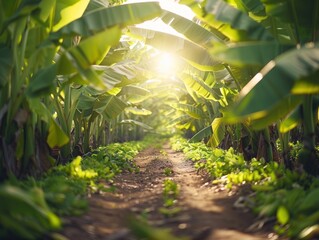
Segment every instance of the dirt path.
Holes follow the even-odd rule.
[[[114,183],[116,189],[115,193],[106,193],[102,195],[95,194],[89,199],[90,209],[87,214],[81,217],[68,218],[65,229],[62,234],[71,240],[78,239],[131,240],[135,239],[127,228],[128,217],[132,215],[144,215],[152,226],[168,228],[177,236],[185,236],[193,240],[244,240],[253,240],[270,239],[271,233],[260,232],[256,233],[247,233],[247,229],[255,220],[253,215],[240,209],[236,209],[232,206],[239,196],[231,195],[226,191],[219,191],[208,183],[207,179],[196,172],[190,161],[186,161],[182,153],[174,152],[167,144],[161,149],[149,148],[138,155],[135,160],[140,169],[140,173],[122,173],[115,178]],[[174,173],[169,177],[180,185],[180,192],[176,206],[181,209],[176,216],[166,218],[159,212],[159,208],[163,207],[162,184],[164,180],[168,178],[164,173],[164,168],[170,168]]]

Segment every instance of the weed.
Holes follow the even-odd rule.
[[[164,171],[164,175],[167,176],[171,176],[173,174],[173,170],[170,168],[165,168]]]

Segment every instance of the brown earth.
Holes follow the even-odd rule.
[[[123,172],[115,178],[114,183],[116,189],[115,193],[94,194],[89,199],[89,210],[83,217],[72,217],[67,219],[62,235],[71,240],[89,239],[122,240],[139,239],[134,237],[127,226],[129,216],[143,216],[148,220],[149,224],[157,228],[169,228],[174,235],[180,237],[186,237],[193,240],[244,240],[278,239],[278,237],[269,230],[259,230],[255,232],[249,232],[248,228],[257,221],[254,215],[243,208],[235,208],[234,204],[242,191],[238,189],[232,192],[224,190],[209,183],[209,179],[202,174],[198,174],[190,161],[185,160],[183,154],[170,149],[167,143],[161,149],[151,148],[142,151],[135,159],[136,163],[140,168],[140,173]],[[179,184],[180,191],[176,205],[180,210],[177,214],[171,217],[166,217],[158,211],[163,205],[163,180],[171,177],[171,179]],[[165,168],[173,169],[173,173],[168,177],[163,173]]]

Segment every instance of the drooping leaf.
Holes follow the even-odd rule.
[[[182,78],[183,81],[187,88],[191,89],[195,92],[202,97],[206,99],[217,101],[220,97],[220,93],[217,92],[217,90],[210,87],[201,79],[195,75],[192,75],[184,74]]]
[[[282,133],[285,133],[291,130],[300,124],[302,120],[301,106],[296,108],[280,123],[279,131]]]
[[[249,65],[263,66],[284,52],[292,48],[292,45],[286,45],[280,44],[276,42],[267,42],[259,41],[251,43],[249,42],[229,45],[228,47],[224,47],[212,48],[210,51],[211,54],[218,59],[229,64],[240,65],[242,66]]]
[[[180,36],[175,35],[170,33],[162,32],[157,30],[144,28],[140,27],[130,27],[131,34],[132,33],[143,37],[146,44],[154,47],[158,49],[181,57],[194,67],[199,69],[203,71],[209,71],[213,69],[216,65],[220,65],[220,63],[214,60],[210,55],[205,48],[198,45]]]
[[[184,112],[193,118],[198,119],[203,119],[207,118],[206,114],[204,113],[200,107],[198,107],[188,104],[176,103],[178,104],[172,104],[171,106],[176,109]]]
[[[284,98],[279,102],[275,105],[274,105],[269,114],[267,114],[261,118],[251,122],[251,127],[257,130],[259,130],[268,126],[279,120],[279,119],[286,118],[287,115],[295,109],[299,107],[302,102],[303,98],[300,96],[293,96],[289,95],[288,97]]]
[[[208,126],[202,129],[193,136],[189,141],[190,142],[197,142],[202,140],[207,137],[210,137],[213,133],[211,124],[210,126]]]
[[[115,27],[107,29],[84,40],[80,42],[80,44],[71,48],[62,54],[58,62],[58,68],[59,74],[70,74],[76,72],[79,68],[86,69],[90,67],[91,65],[100,63],[103,59],[109,50],[111,46],[117,44],[119,40],[121,35],[121,31],[119,27],[115,25]]]
[[[233,29],[244,32],[243,36],[247,37],[240,40],[273,40],[273,36],[266,30],[264,26],[255,21],[251,18],[245,13],[228,4],[222,0],[208,0],[206,4],[205,9],[209,14],[213,15],[216,20],[229,25]]]
[[[215,118],[213,121],[211,126],[213,134],[211,140],[210,138],[210,143],[211,141],[213,147],[217,147],[221,142],[224,139],[226,131],[225,128],[225,124],[223,120],[223,118]]]
[[[39,4],[40,11],[38,11],[36,12],[37,16],[42,22],[46,22],[53,10],[57,10],[53,8],[56,6],[56,0],[42,0]],[[58,6],[59,4],[60,1],[58,1]]]
[[[184,17],[174,13],[167,10],[166,10],[161,17],[162,20],[167,24],[172,27],[177,31],[182,34],[190,40],[195,43],[204,47],[208,47],[212,46],[213,42],[217,42],[221,43],[225,40],[223,36],[217,31],[215,32],[209,31],[203,27],[196,23]]]
[[[53,31],[56,31],[68,24],[81,17],[83,14],[90,1],[91,0],[58,0],[57,3],[56,7],[55,24],[53,27]]]
[[[239,120],[249,117],[256,119],[264,117],[269,114],[285,99],[291,95],[293,87],[297,82],[310,76],[319,71],[319,48],[316,46],[305,46],[304,48],[291,50],[279,56],[264,67],[240,92],[238,100],[227,114],[228,121]]]
[[[53,120],[51,120],[50,123],[49,129],[49,133],[47,138],[47,142],[50,147],[52,148],[57,147],[61,147],[69,142],[69,138],[64,132],[58,124]]]
[[[117,97],[115,96],[101,95],[98,99],[94,104],[94,111],[100,114],[105,118],[109,120],[113,119],[119,115],[121,113],[122,113],[127,106],[127,104],[123,101]]]
[[[152,95],[150,91],[141,87],[140,87],[133,85],[129,85],[124,87],[123,87],[119,95],[125,95],[127,96],[127,100],[132,103],[135,104],[139,103],[147,99]]]
[[[124,26],[136,24],[153,18],[157,16],[161,13],[161,9],[158,2],[142,2],[138,3],[133,3],[109,7],[110,8],[101,8],[90,12],[86,14],[80,18],[72,22],[59,30],[57,34],[51,36],[54,39],[58,39],[62,35],[80,35],[84,37],[90,36],[94,33],[102,31],[109,27],[118,26],[124,27]]]

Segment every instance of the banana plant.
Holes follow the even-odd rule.
[[[318,67],[317,53],[318,49],[318,0],[307,4],[299,0],[288,1],[284,0],[275,2],[267,0],[239,1],[231,5],[223,1],[215,0],[209,0],[201,9],[197,3],[186,1],[201,16],[202,20],[210,24],[213,28],[218,29],[234,43],[218,48],[212,48],[211,52],[216,58],[228,64],[233,64],[243,66],[257,66],[259,69],[250,80],[245,82],[234,105],[225,115],[229,123],[250,121],[252,126],[257,129],[265,128],[271,124],[282,121],[279,129],[283,132],[287,132],[298,125],[298,122],[302,123],[304,135],[304,148],[300,154],[299,159],[305,170],[316,175],[319,169],[318,158],[315,148],[315,140],[314,127],[317,120],[316,114],[318,108],[313,99],[317,93],[317,86],[316,82]],[[298,110],[302,106],[302,111]]]
[[[90,1],[86,0],[49,1],[45,0],[39,1],[15,1],[0,1],[0,60],[1,64],[0,75],[0,94],[1,98],[0,109],[0,119],[1,123],[0,136],[1,143],[0,158],[0,168],[2,179],[9,173],[20,176],[33,172],[37,174],[48,168],[54,161],[49,155],[50,148],[61,147],[70,141],[70,132],[72,120],[73,108],[76,103],[76,99],[70,101],[72,92],[69,88],[68,84],[90,85],[100,89],[106,89],[107,85],[102,81],[98,71],[91,66],[100,63],[105,57],[111,45],[117,44],[122,33],[121,29],[125,26],[141,22],[159,15],[161,11],[158,3],[138,3],[99,9],[85,12]],[[60,87],[58,79],[67,79],[67,83]],[[55,103],[53,108],[51,102],[51,92]],[[96,48],[91,49],[92,44],[96,44]],[[53,116],[58,114],[58,120]],[[69,108],[71,112],[66,112]]]

